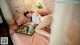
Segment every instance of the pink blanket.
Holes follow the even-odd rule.
[[[12,30],[10,30],[10,32],[11,38],[14,44],[15,45],[49,45],[50,43],[50,39],[49,38],[39,34],[35,32],[32,36],[24,35],[25,34],[16,33]]]

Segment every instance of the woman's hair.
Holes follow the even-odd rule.
[[[28,10],[26,13],[25,11],[23,15],[26,16],[29,12]]]
[[[23,15],[26,17],[27,14],[32,13],[34,12],[31,11],[27,11],[26,13],[25,11]],[[32,22],[32,17],[30,19]],[[27,16],[27,18],[28,18],[28,17]]]
[[[26,13],[25,11],[23,15],[25,16],[30,13],[34,13],[31,11],[27,11]]]

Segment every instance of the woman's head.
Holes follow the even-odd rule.
[[[28,11],[23,14],[23,15],[27,17],[27,18],[32,17],[32,13],[34,12]]]

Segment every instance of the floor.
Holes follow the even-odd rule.
[[[6,29],[4,25],[5,24],[0,24],[0,37],[8,37],[9,39],[9,43],[10,41],[9,45],[12,45],[10,44],[14,45],[13,44],[9,36],[7,32],[6,33]]]

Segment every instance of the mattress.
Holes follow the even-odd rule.
[[[10,30],[10,35],[14,45],[50,45],[50,38],[47,37],[42,35],[35,32],[32,36],[27,35],[18,33],[15,33],[14,30]]]

